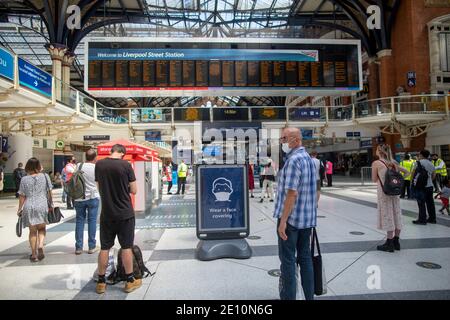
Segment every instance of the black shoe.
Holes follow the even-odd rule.
[[[405,199],[405,196],[401,196],[400,199]]]
[[[261,198],[260,203],[263,203],[263,199],[262,200]]]
[[[399,237],[394,237],[393,240],[394,249],[398,251],[402,250],[401,249],[399,239]]]
[[[428,223],[432,224],[436,224],[438,222],[435,220],[428,219],[427,222]]]
[[[426,225],[427,223],[428,222],[424,222],[417,220],[416,220],[412,222],[414,223],[412,224],[421,225]]]
[[[393,239],[387,239],[385,243],[382,245],[377,246],[377,249],[378,251],[391,252],[391,253],[395,251],[394,248],[394,244]]]
[[[273,198],[272,200],[271,198],[270,202],[274,202]]]
[[[251,198],[255,198],[254,195],[251,195]]]

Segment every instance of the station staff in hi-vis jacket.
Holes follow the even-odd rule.
[[[400,198],[404,199],[406,194],[408,199],[412,199],[411,188],[411,183],[412,177],[410,173],[407,177],[404,173],[401,174],[404,176],[405,182],[402,188],[401,194]],[[410,172],[412,172],[414,167],[415,161],[410,158],[412,157],[408,154],[406,154],[403,161],[400,162],[400,166],[404,168]]]
[[[436,171],[436,176],[433,182],[435,192],[439,192],[441,191],[443,187],[443,183],[447,176],[447,169],[446,164],[442,159],[441,160],[437,154],[433,154],[432,157],[432,162],[435,167]]]

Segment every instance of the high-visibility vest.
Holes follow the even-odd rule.
[[[400,162],[400,166],[404,168],[410,172],[411,174],[413,169],[415,161],[411,160],[404,160]],[[405,180],[410,181],[412,180],[412,175],[410,174],[409,176],[405,177]],[[406,175],[402,172],[401,174],[404,176]]]
[[[447,171],[446,164],[442,159],[438,159],[435,161],[433,161],[433,165],[436,167],[439,167],[443,162],[443,166],[442,169],[438,169],[436,170],[436,174],[440,174],[441,176],[446,177],[447,175]]]
[[[178,177],[183,178],[187,176],[187,169],[188,169],[186,164],[183,163],[178,166]]]

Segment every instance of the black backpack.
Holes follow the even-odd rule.
[[[383,191],[386,195],[393,196],[397,196],[401,195],[402,191],[402,188],[404,184],[404,179],[400,172],[399,172],[394,169],[389,167],[385,162],[381,161],[387,168],[387,170],[385,176],[385,182],[383,185],[381,178],[380,181]]]
[[[425,189],[428,183],[428,180],[429,176],[428,172],[423,166],[420,161],[417,161],[417,167],[416,167],[412,183],[414,188],[417,189],[422,190],[420,189]]]
[[[77,171],[74,172],[70,180],[65,183],[64,184],[64,190],[71,198],[75,200],[80,199],[84,199],[85,197],[86,183],[85,184],[84,172],[82,171],[83,163],[82,163]]]
[[[151,273],[145,265],[143,259],[142,252],[138,246],[134,245],[132,249],[133,255],[133,272],[135,279],[140,279],[147,278],[149,275],[152,276],[156,273]],[[117,269],[115,275],[115,283],[122,281],[126,281],[127,279],[125,269],[123,265],[122,258],[122,249],[120,249],[118,254],[118,258]]]

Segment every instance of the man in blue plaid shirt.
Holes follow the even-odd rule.
[[[312,228],[316,226],[317,217],[316,196],[316,168],[313,160],[302,145],[300,129],[295,128],[287,128],[283,130],[281,140],[284,150],[287,154],[287,159],[283,168],[279,173],[279,180],[275,207],[274,218],[278,218],[278,237],[279,257],[281,262],[280,291],[280,299],[285,300],[296,300],[296,263],[300,263],[301,281],[306,300],[313,300],[314,294],[314,281],[313,266],[310,247],[310,239]]]

